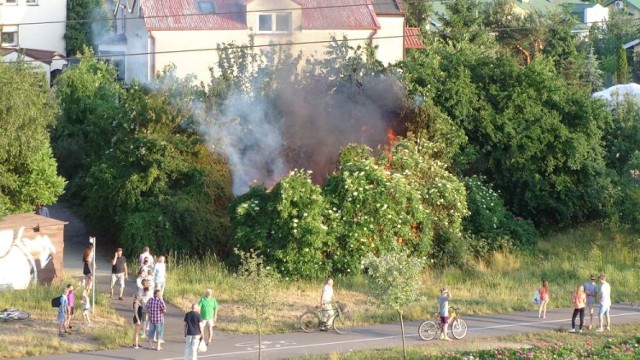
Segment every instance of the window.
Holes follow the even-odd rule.
[[[4,46],[17,46],[18,44],[18,35],[17,31],[12,31],[14,32],[2,32],[1,35],[1,45]]]
[[[258,14],[258,32],[266,32],[291,33],[291,13],[274,13],[270,14]]]
[[[5,4],[17,4],[17,0],[5,0]]]
[[[215,9],[213,1],[207,1],[199,0],[197,4],[198,6],[199,11],[203,13],[215,13]]]
[[[38,0],[26,0],[26,4],[29,5],[38,5]]]

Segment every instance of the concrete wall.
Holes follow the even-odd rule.
[[[376,58],[386,65],[403,60],[404,34],[404,18],[399,16],[380,16],[378,19],[381,29],[375,34],[373,44],[378,47],[376,54]]]
[[[28,213],[8,216],[0,221],[0,289],[23,289],[32,284],[50,284],[55,283],[63,279],[64,228],[65,222],[33,214]]]
[[[37,0],[37,4],[33,5],[27,5],[25,0],[17,0],[15,4],[9,3],[5,3],[0,6],[0,22],[3,26],[3,32],[17,30],[18,32],[18,47],[57,51],[64,55],[65,53],[65,41],[64,41],[66,13],[66,0]],[[35,22],[55,22],[55,23],[32,25],[25,24]]]

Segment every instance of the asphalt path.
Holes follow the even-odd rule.
[[[384,348],[401,346],[400,328],[399,323],[388,324],[357,328],[345,335],[340,335],[334,332],[317,332],[311,334],[296,332],[263,336],[262,349],[264,359],[282,359],[295,358],[307,355],[337,352],[345,353],[362,349]],[[465,339],[452,341],[447,347],[455,349],[455,344],[470,339],[493,338],[510,335],[556,330],[566,331],[570,326],[572,309],[550,309],[545,319],[539,319],[537,311],[519,312],[502,314],[475,316],[463,316],[468,326],[468,333]],[[165,320],[165,341],[162,351],[139,348],[126,347],[110,350],[36,357],[40,359],[62,359],[66,360],[95,359],[109,359],[174,360],[183,359],[184,350],[183,323],[184,312],[168,304],[168,310]],[[258,335],[238,335],[214,331],[214,340],[206,353],[199,354],[199,359],[256,359],[258,350]],[[65,208],[52,207],[52,216],[69,222],[66,237],[68,241],[65,245],[65,272],[74,276],[81,276],[81,255],[88,239],[83,228],[71,225],[77,221]],[[614,327],[619,324],[640,322],[640,310],[627,304],[613,304],[611,314],[612,323]],[[98,252],[97,261],[97,290],[108,292],[110,274],[109,258],[113,252]],[[125,292],[126,297],[124,301],[111,299],[112,306],[129,322],[132,316],[131,297],[135,289],[134,280],[128,280]],[[416,335],[420,321],[405,322],[406,338],[408,345],[419,345],[438,346],[442,344],[439,340],[423,341]],[[606,332],[598,333],[584,329],[586,334],[597,336],[606,336]],[[148,342],[140,342],[145,348]],[[225,304],[221,304],[222,312]]]

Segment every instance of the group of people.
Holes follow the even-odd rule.
[[[58,324],[58,337],[64,337],[70,333],[73,327],[71,323],[76,311],[75,308],[75,290],[73,284],[67,284],[59,298],[59,302],[57,318]],[[82,308],[83,326],[91,326],[90,313],[91,304],[89,297],[89,290],[85,286],[82,292],[81,302]]]
[[[588,281],[578,285],[572,295],[573,311],[571,328],[568,332],[577,333],[582,333],[584,323],[585,311],[588,311],[590,319],[588,328],[590,331],[593,327],[594,309],[597,309],[598,323],[598,327],[596,331],[601,332],[605,330],[610,330],[611,285],[606,281],[606,275],[600,275],[598,279],[600,283],[600,287],[596,283],[596,275],[591,275]],[[539,291],[540,302],[539,309],[539,318],[545,318],[547,307],[550,297],[549,285],[548,280],[542,280],[542,285]],[[579,327],[576,329],[576,320],[579,316]]]

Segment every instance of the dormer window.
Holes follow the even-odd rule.
[[[202,13],[215,13],[215,9],[213,1],[207,0],[198,0],[197,2],[198,8],[198,10]]]
[[[291,23],[291,15],[290,11],[285,13],[280,13],[258,14],[258,33],[290,33],[292,28]]]

